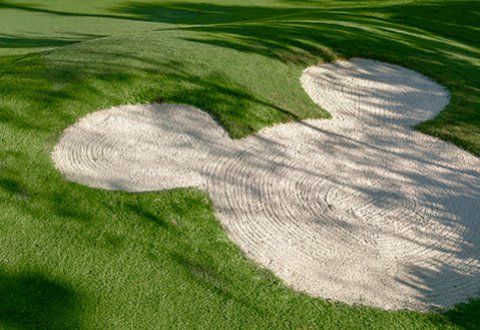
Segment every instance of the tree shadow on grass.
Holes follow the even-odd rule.
[[[77,329],[81,327],[77,307],[77,298],[75,293],[69,288],[63,284],[53,281],[38,273],[11,274],[2,272],[0,274],[0,325],[15,329]]]
[[[449,311],[443,314],[453,323],[464,329],[480,329],[480,300],[473,300],[468,303],[463,304],[459,304]]]
[[[319,60],[330,61],[339,57],[363,57],[387,61],[417,70],[449,88],[452,93],[451,105],[435,119],[419,125],[419,130],[451,141],[480,156],[478,141],[480,134],[480,102],[477,87],[480,83],[479,66],[480,49],[477,36],[480,30],[478,16],[480,1],[437,1],[400,5],[396,4],[363,2],[358,5],[336,1],[302,7],[264,7],[219,5],[183,2],[137,3],[127,3],[112,10],[116,12],[132,16],[136,19],[173,24],[178,24],[179,28],[200,33],[187,40],[269,57],[285,62],[306,66],[314,64]]]
[[[116,12],[142,20],[178,24],[179,28],[197,32],[196,36],[185,38],[190,41],[268,57],[284,62],[305,66],[316,63],[319,59],[330,61],[336,58],[358,56],[387,61],[411,68],[421,72],[447,87],[452,93],[452,102],[448,108],[433,120],[417,125],[419,129],[429,134],[452,141],[475,154],[480,155],[478,140],[480,136],[479,95],[477,88],[479,82],[478,65],[477,11],[480,2],[456,1],[431,2],[404,5],[374,4],[364,3],[352,6],[347,3],[330,2],[325,5],[300,8],[279,8],[217,5],[193,3],[128,3],[115,8]],[[423,17],[428,17],[428,24],[423,22]]]
[[[463,41],[472,45],[478,45],[478,38],[476,37],[480,32],[480,1],[428,1],[423,3],[416,2],[406,5],[394,5],[390,7],[377,9],[376,13],[385,13],[391,21],[409,25],[427,31],[434,33],[437,35]]]
[[[39,38],[25,37],[10,35],[0,34],[0,48],[37,48],[58,47],[67,45],[81,41],[62,38]]]
[[[180,28],[198,33],[184,38],[190,41],[269,57],[283,62],[306,66],[321,61],[330,61],[336,58],[358,56],[387,61],[412,68],[423,73],[449,88],[453,95],[450,107],[435,119],[417,126],[422,131],[451,141],[478,155],[480,150],[477,142],[480,136],[479,94],[475,87],[480,84],[478,72],[478,11],[479,1],[430,1],[403,4],[383,2],[328,1],[319,3],[307,2],[294,6],[292,2],[279,6],[240,6],[184,2],[157,2],[147,3],[127,2],[113,7],[111,15],[63,12],[32,5],[18,5],[3,1],[0,7],[56,15],[95,17],[175,24]],[[231,134],[238,137],[243,134]],[[232,118],[231,123],[239,118]]]

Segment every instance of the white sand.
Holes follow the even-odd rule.
[[[53,153],[55,164],[69,179],[93,187],[134,191],[148,191],[179,187],[198,186],[210,193],[218,217],[230,236],[249,257],[271,270],[289,286],[312,295],[353,304],[363,304],[389,309],[427,310],[433,307],[448,307],[480,294],[480,159],[448,143],[414,131],[410,126],[435,116],[449,101],[448,93],[440,86],[417,73],[400,67],[370,60],[353,59],[307,68],[301,79],[302,85],[315,102],[333,114],[333,120],[313,120],[275,126],[242,140],[234,141],[205,113],[189,106],[164,104],[125,106],[93,113],[67,129]]]

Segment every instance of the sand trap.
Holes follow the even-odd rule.
[[[193,186],[201,187],[210,193],[218,217],[230,236],[249,257],[271,270],[293,288],[317,296],[353,304],[363,304],[389,309],[427,310],[433,307],[448,307],[480,293],[480,159],[450,144],[414,131],[410,126],[435,116],[449,101],[448,93],[440,86],[419,74],[401,67],[364,59],[353,59],[307,68],[301,79],[302,85],[315,102],[333,114],[333,120],[314,120],[275,126],[242,140],[234,141],[205,113],[189,106],[157,104],[118,107],[88,115],[66,131],[52,154],[56,166],[71,180],[94,187],[132,191],[144,191]]]

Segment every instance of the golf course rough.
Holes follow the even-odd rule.
[[[314,101],[332,114],[333,120],[311,120],[274,126],[241,140],[232,140],[218,124],[205,112],[187,105],[159,104],[122,106],[93,113],[66,130],[52,153],[55,165],[68,179],[96,188],[137,192],[162,190],[177,187],[199,187],[207,191],[211,197],[217,216],[230,237],[251,258],[272,271],[289,286],[312,295],[352,304],[360,304],[389,309],[429,310],[433,308],[446,308],[475,296],[480,290],[480,159],[451,144],[415,131],[414,125],[434,117],[449,103],[449,95],[445,89],[418,73],[398,66],[371,60],[356,58],[307,68],[301,78],[302,86]]]

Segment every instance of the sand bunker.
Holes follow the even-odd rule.
[[[354,59],[308,68],[301,78],[302,85],[315,102],[333,114],[333,120],[313,120],[275,126],[245,139],[234,141],[204,112],[188,106],[163,104],[124,106],[98,112],[84,118],[65,132],[53,154],[56,166],[71,180],[94,187],[132,191],[145,191],[194,186],[204,189],[210,194],[218,217],[229,235],[249,257],[271,270],[293,288],[317,296],[353,304],[363,304],[389,309],[427,310],[433,307],[447,307],[480,293],[480,159],[448,143],[414,131],[410,126],[435,116],[449,101],[448,93],[440,86],[420,74],[394,65],[363,59]]]

